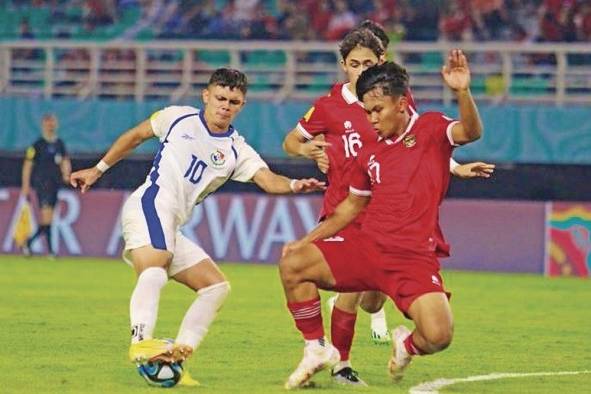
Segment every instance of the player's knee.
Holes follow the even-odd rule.
[[[386,298],[382,293],[376,294],[365,292],[361,298],[360,307],[366,312],[372,314],[377,312],[381,310],[384,304]]]
[[[299,272],[301,271],[299,268],[299,263],[297,254],[292,253],[288,255],[283,257],[282,257],[279,263],[279,270],[281,279],[285,286],[291,287],[299,282]]]
[[[448,325],[442,325],[431,328],[426,334],[425,338],[429,344],[432,352],[436,352],[441,351],[445,349],[451,344],[453,336],[453,327]]]

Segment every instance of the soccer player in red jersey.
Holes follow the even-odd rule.
[[[358,152],[366,141],[375,141],[378,137],[368,120],[364,110],[355,93],[356,83],[360,73],[370,66],[384,62],[383,45],[388,43],[373,34],[374,30],[368,28],[366,23],[365,27],[351,31],[340,44],[341,64],[349,82],[334,85],[329,94],[319,98],[294,129],[285,137],[284,148],[289,154],[303,156],[316,160],[320,168],[327,172],[329,187],[325,194],[321,215],[321,219],[333,213],[335,208],[349,193],[349,173]],[[385,295],[379,292],[365,292],[362,297],[361,293],[340,293],[331,312],[331,340],[340,353],[341,360],[333,369],[332,374],[336,381],[343,384],[366,385],[351,366],[349,356],[353,338],[358,306],[372,314],[372,337],[376,340],[389,340],[389,335],[382,307],[386,299]],[[487,176],[494,166],[483,163],[471,163],[455,167],[456,174],[461,177]],[[405,92],[410,116],[417,112],[409,89]],[[352,225],[359,227],[363,217],[359,216]],[[436,239],[441,239],[442,250],[447,248],[442,236]],[[314,139],[318,136],[324,136],[322,140]],[[374,28],[379,29],[374,23]]]
[[[469,89],[470,75],[467,60],[461,51],[454,49],[442,71],[444,81],[455,93],[459,104],[460,121],[455,121],[439,113],[409,114],[407,98],[403,95],[408,86],[408,76],[403,68],[392,62],[370,68],[361,75],[356,86],[357,95],[362,98],[367,113],[380,138],[367,144],[360,150],[350,178],[350,192],[347,198],[337,206],[333,213],[301,240],[286,245],[280,264],[280,273],[290,311],[306,342],[303,359],[286,383],[287,388],[302,387],[318,371],[337,362],[339,358],[337,348],[325,342],[319,303],[318,287],[343,292],[378,290],[388,295],[402,312],[416,324],[413,333],[402,326],[394,330],[394,351],[389,363],[390,373],[395,380],[400,379],[404,368],[408,365],[413,355],[429,354],[444,350],[451,341],[453,329],[452,314],[440,274],[436,251],[437,247],[439,206],[447,190],[449,179],[449,160],[454,147],[480,138],[482,126]],[[363,210],[364,218],[361,229],[349,225]]]

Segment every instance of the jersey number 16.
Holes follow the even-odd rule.
[[[343,141],[344,145],[345,153],[346,158],[356,157],[358,153],[358,149],[362,147],[362,144],[359,133],[352,132],[354,133],[349,133],[342,136]]]

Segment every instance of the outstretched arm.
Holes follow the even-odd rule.
[[[348,197],[337,206],[334,213],[322,222],[315,228],[300,240],[288,243],[283,247],[282,256],[284,256],[290,252],[304,245],[320,239],[324,239],[333,236],[354,220],[370,201],[370,197],[357,195],[349,193]]]
[[[459,178],[464,179],[468,179],[480,177],[481,178],[490,178],[494,172],[496,165],[483,162],[474,162],[463,164],[459,164],[452,158],[450,161],[450,170],[451,174]]]
[[[477,108],[470,91],[470,87],[471,75],[467,59],[463,52],[458,49],[453,49],[449,54],[447,63],[442,67],[442,75],[445,82],[451,90],[455,93],[459,108],[460,122],[455,125],[452,130],[452,137],[455,143],[462,145],[476,140],[480,138],[482,133],[483,127]]]
[[[284,176],[276,174],[267,168],[260,168],[255,174],[252,179],[258,186],[266,192],[272,194],[280,194],[305,193],[325,190],[325,182],[321,182],[314,178],[302,179],[290,179]]]
[[[109,168],[125,157],[134,149],[142,143],[155,136],[149,119],[148,119],[122,134],[113,144],[97,165],[93,167],[77,171],[71,174],[70,179],[70,184],[74,187],[79,187],[83,193],[87,191],[103,174]]]

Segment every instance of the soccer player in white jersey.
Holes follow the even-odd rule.
[[[254,182],[267,193],[279,194],[296,193],[324,190],[324,183],[312,178],[295,180],[273,173],[259,156],[230,124],[244,106],[247,87],[246,75],[237,70],[222,68],[214,72],[201,96],[206,107],[202,110],[187,106],[171,106],[155,113],[148,119],[121,135],[98,164],[94,167],[75,172],[71,176],[71,184],[85,192],[112,166],[143,142],[155,136],[162,142],[145,182],[130,195],[122,210],[123,235],[125,242],[124,259],[134,267],[138,277],[130,302],[131,340],[129,355],[131,362],[142,363],[153,359],[184,360],[198,347],[230,290],[230,286],[224,275],[206,252],[180,233],[180,228],[189,218],[195,205],[230,179],[242,182]],[[153,337],[161,290],[170,277],[197,292],[197,298],[189,308],[182,322],[174,344]]]

